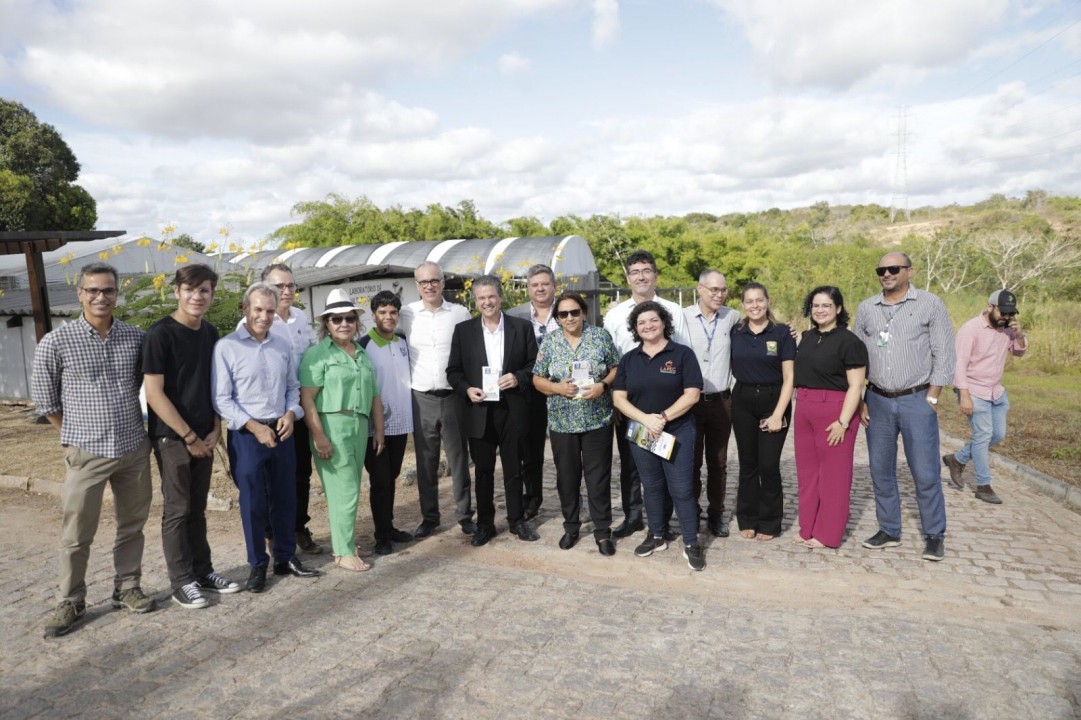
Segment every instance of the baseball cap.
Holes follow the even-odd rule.
[[[1017,312],[1017,299],[1015,294],[1008,290],[1002,289],[992,293],[989,298],[989,304],[997,306],[1002,313],[1010,314]]]

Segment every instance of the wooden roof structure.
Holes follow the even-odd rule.
[[[0,255],[24,254],[26,258],[37,340],[40,341],[44,335],[52,329],[51,316],[42,255],[45,252],[56,250],[70,242],[82,242],[105,239],[124,235],[127,231],[93,231],[0,231]]]

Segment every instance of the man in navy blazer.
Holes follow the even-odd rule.
[[[452,388],[467,400],[466,428],[471,456],[473,460],[478,520],[471,544],[480,547],[495,537],[494,473],[497,450],[502,464],[508,523],[511,532],[526,541],[538,541],[539,535],[524,517],[521,469],[522,445],[528,433],[528,396],[537,349],[534,333],[529,321],[509,316],[502,312],[503,290],[499,279],[491,274],[474,279],[472,292],[481,316],[460,323],[454,327],[446,377]]]

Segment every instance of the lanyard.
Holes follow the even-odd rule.
[[[711,352],[712,343],[716,333],[718,318],[719,320],[719,314],[715,313],[711,323],[712,331],[709,330],[701,314],[697,316],[702,326],[705,335],[707,339],[707,354]]]

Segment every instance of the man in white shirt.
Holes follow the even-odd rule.
[[[417,540],[430,536],[440,524],[438,494],[440,443],[444,444],[452,477],[457,519],[463,533],[472,536],[477,530],[473,521],[465,423],[465,401],[455,394],[447,380],[447,368],[455,324],[471,319],[470,313],[464,306],[446,301],[443,297],[444,282],[443,271],[437,263],[426,261],[418,266],[414,273],[421,299],[402,308],[400,326],[407,339],[410,360],[414,427],[414,447],[417,464],[417,481],[422,521],[413,534]]]
[[[529,431],[524,439],[522,470],[524,490],[523,500],[526,520],[533,519],[539,512],[543,498],[542,490],[543,486],[544,451],[548,425],[546,397],[530,387],[528,391],[529,409]],[[549,266],[542,264],[535,264],[528,269],[526,274],[529,302],[517,306],[506,311],[507,315],[531,321],[538,348],[548,334],[560,330],[553,311],[556,292],[555,274]]]
[[[709,532],[716,537],[729,537],[729,528],[724,518],[727,471],[727,451],[731,430],[731,404],[730,331],[740,318],[738,312],[725,306],[728,290],[725,276],[715,269],[707,269],[700,274],[697,289],[700,300],[682,311],[687,323],[691,344],[702,370],[704,384],[699,403],[692,409],[696,422],[696,438],[694,452],[694,498],[701,502],[703,456],[707,470],[706,492],[708,501],[707,519]]]
[[[674,332],[672,341],[691,347],[686,319],[679,304],[656,296],[658,273],[654,256],[646,250],[636,250],[627,257],[627,283],[632,296],[627,300],[612,306],[605,315],[604,327],[610,334],[621,356],[637,347],[627,323],[632,309],[642,302],[655,301],[662,305],[671,315]],[[615,538],[626,537],[645,528],[641,484],[626,435],[626,419],[618,415],[615,432],[620,460],[620,481],[624,521],[612,531]],[[667,514],[672,515],[669,507]]]

